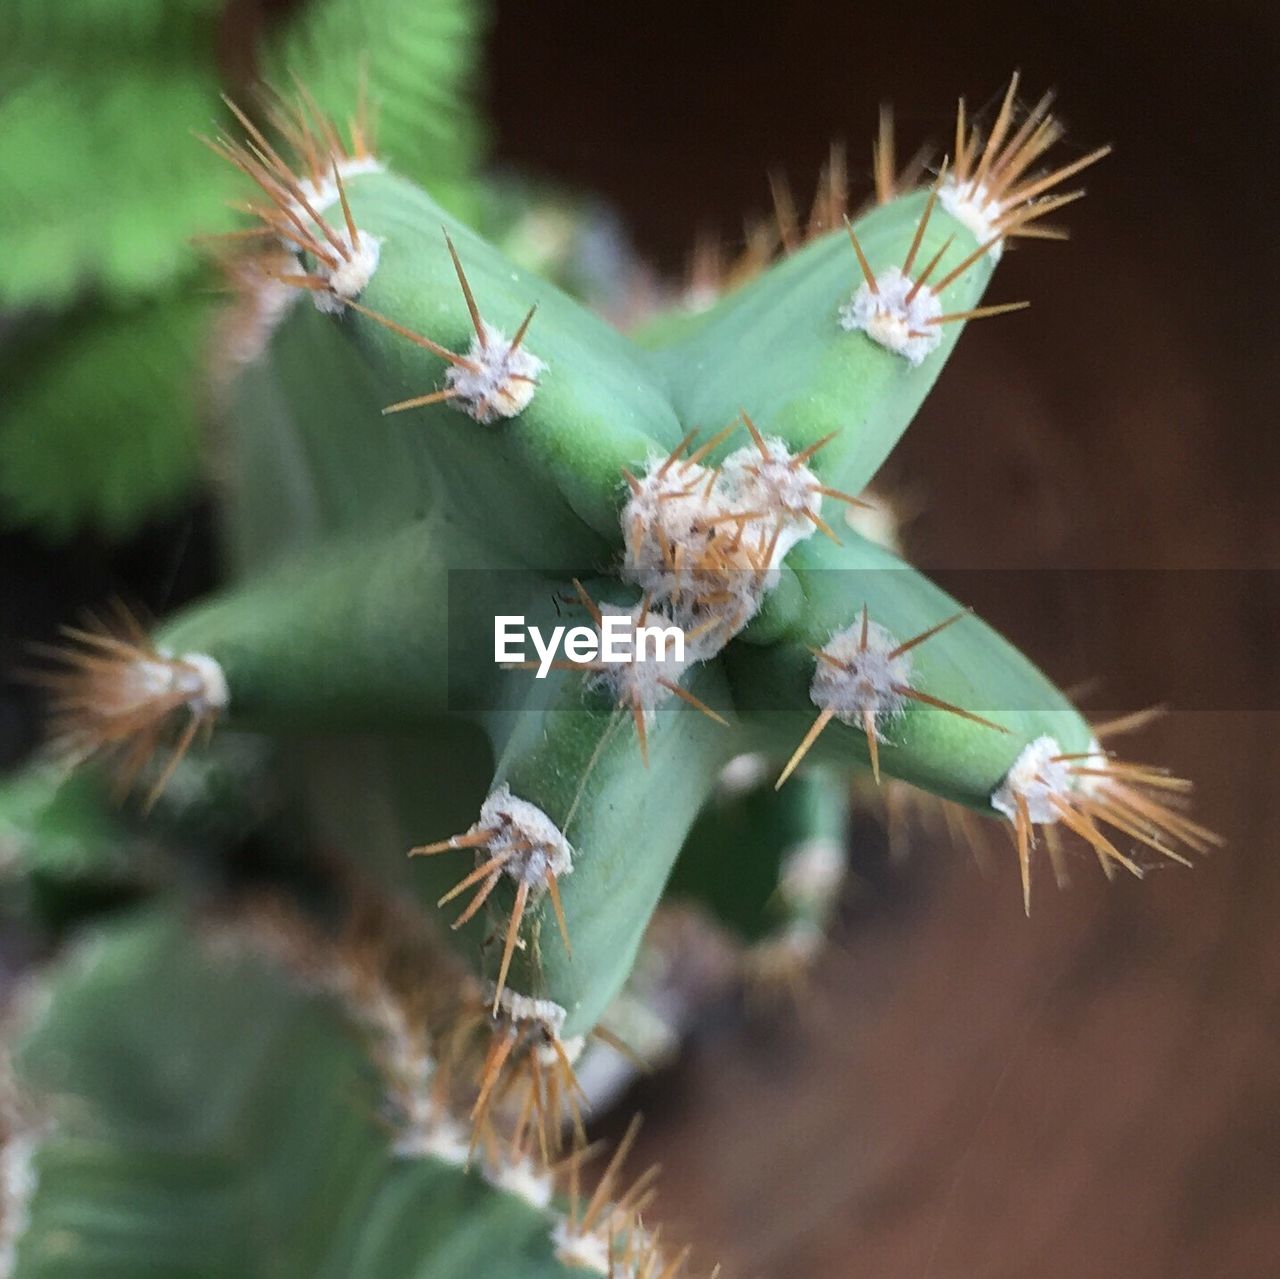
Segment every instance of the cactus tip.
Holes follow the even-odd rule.
[[[76,764],[99,755],[115,755],[119,765],[118,783],[121,793],[127,791],[164,741],[176,717],[185,711],[187,719],[161,772],[148,791],[145,807],[150,809],[201,730],[208,732],[229,703],[228,685],[222,667],[214,658],[202,653],[173,654],[155,647],[136,618],[120,604],[110,622],[91,617],[85,627],[64,627],[65,645],[34,647],[37,653],[57,663],[59,668],[27,671],[26,680],[51,690],[51,735],[57,748]]]
[[[1065,239],[1066,231],[1039,223],[1042,217],[1084,196],[1083,190],[1054,195],[1046,194],[1111,151],[1108,145],[1047,173],[1033,172],[1035,165],[1065,133],[1061,124],[1049,112],[1054,94],[1047,92],[1014,129],[1019,74],[1014,72],[994,123],[985,140],[977,126],[967,127],[963,99],[959,105],[956,124],[954,169],[940,188],[941,205],[987,247],[993,257],[998,257],[1007,238]]]
[[[1048,833],[1060,823],[1088,843],[1109,875],[1117,865],[1140,877],[1144,869],[1118,849],[1101,827],[1108,826],[1175,862],[1190,864],[1172,845],[1181,844],[1202,854],[1224,843],[1220,836],[1186,817],[1160,797],[1186,794],[1192,785],[1158,767],[1123,762],[1112,757],[1095,741],[1084,752],[1064,753],[1055,738],[1044,735],[1027,744],[990,798],[991,806],[1010,822],[1020,866],[1025,911],[1030,912],[1031,859],[1038,827]]]

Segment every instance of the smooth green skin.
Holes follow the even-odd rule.
[[[1056,737],[1065,751],[1087,750],[1092,736],[1088,725],[1067,699],[1028,659],[977,617],[970,615],[912,650],[911,686],[1006,727],[1006,733],[929,706],[914,704],[887,727],[879,752],[881,771],[991,815],[989,797],[1024,747],[1043,733]],[[786,743],[784,759],[800,743],[818,712],[808,696],[816,662],[812,650],[824,646],[835,633],[859,622],[865,604],[870,618],[904,641],[960,612],[964,606],[884,548],[849,531],[840,547],[816,537],[796,548],[788,559],[806,595],[807,606],[797,623],[773,646],[735,645],[725,656],[739,708],[774,754]],[[867,764],[869,759],[864,731],[832,721],[813,748],[812,759]]]
[[[469,623],[444,611],[448,570],[541,568],[567,592],[569,575],[613,574],[621,560],[622,473],[670,451],[691,426],[715,430],[746,407],[764,431],[798,450],[839,429],[812,464],[824,483],[859,490],[905,429],[960,333],[956,323],[919,369],[837,322],[860,277],[847,236],[826,235],[709,310],[668,345],[647,351],[627,341],[546,282],[520,271],[402,178],[370,174],[349,181],[350,208],[362,233],[382,237],[380,263],[360,303],[460,354],[469,350],[474,330],[441,229],[452,235],[484,319],[511,336],[536,302],[526,347],[548,363],[530,405],[517,418],[482,426],[446,403],[384,417],[384,405],[443,387],[446,362],[350,307],[340,318],[318,314],[304,297],[278,329],[268,356],[242,380],[229,448],[229,541],[245,586],[171,626],[164,641],[227,661],[233,713],[271,731],[419,726],[428,754],[462,729],[439,723],[442,709],[475,723],[490,743],[497,773],[457,782],[450,795],[481,795],[501,781],[562,824],[578,858],[561,887],[574,953],[565,952],[546,897],[529,913],[510,979],[514,990],[551,998],[568,1009],[567,1035],[587,1031],[620,986],[676,856],[725,759],[749,749],[785,760],[817,714],[809,699],[815,648],[852,622],[866,595],[875,619],[908,638],[959,607],[925,580],[849,533],[842,549],[814,538],[794,549],[774,591],[741,642],[689,678],[734,721],[728,731],[687,708],[661,711],[646,773],[628,720],[606,740],[616,712],[575,673],[525,687],[494,670],[484,619],[502,611],[548,620],[545,600],[476,589],[467,599],[477,639],[454,663],[454,686],[489,692],[487,710],[448,707],[441,656]],[[1034,668],[979,622],[965,620],[915,653],[920,688],[967,708],[1042,707],[1032,712],[994,712],[1011,734],[913,706],[880,754],[886,772],[981,808],[1024,744],[1049,730],[1070,750],[1087,744],[1087,727]],[[476,817],[442,830],[398,748],[369,747],[369,767],[343,770],[341,744],[322,748],[324,831],[341,847],[385,868],[408,847],[463,832]],[[870,211],[857,231],[875,269],[903,261],[927,197],[921,191]],[[489,910],[487,946],[459,940],[480,972],[495,975],[515,886],[504,878]],[[452,853],[411,863],[416,893],[433,902],[473,867],[471,856]],[[955,235],[935,279],[976,247],[968,231],[936,208],[917,255],[918,266]],[[849,768],[868,762],[862,731],[832,725],[814,754]],[[986,257],[944,293],[947,311],[976,304],[993,265]],[[824,570],[893,566],[867,586]],[[746,430],[720,445],[715,458],[747,442]]]
[[[453,705],[480,707],[493,700],[493,618],[498,613],[523,614],[541,624],[562,584],[533,575],[472,572],[492,565],[498,552],[442,506],[416,522],[378,537],[322,542],[314,553],[288,558],[249,581],[245,587],[197,606],[157,632],[157,642],[176,653],[202,651],[218,659],[234,692],[231,713],[237,725],[271,731],[370,729],[423,723],[448,713]],[[450,571],[466,573],[450,592]]]
[[[789,852],[808,841],[823,840],[844,848],[850,786],[844,776],[832,769],[808,767],[799,771],[780,792],[774,790],[772,777],[740,794],[714,793],[690,832],[666,888],[668,897],[692,898],[708,909],[717,921],[745,944],[763,939],[790,922],[809,922],[824,928],[828,920],[813,918],[803,910],[793,911],[778,892],[781,867]]]
[[[512,963],[511,988],[553,999],[567,1011],[565,1035],[588,1033],[625,981],[673,863],[721,767],[732,754],[733,733],[697,711],[667,703],[659,708],[647,733],[648,765],[644,765],[630,713],[614,708],[604,692],[586,689],[580,675],[566,674],[547,709],[522,713],[498,765],[494,783],[507,782],[513,793],[538,805],[560,826],[575,853],[574,871],[560,882],[572,953],[566,952],[548,897],[532,913],[529,948]],[[723,714],[730,708],[722,674],[715,664],[698,668],[685,683],[696,696]],[[502,906],[509,909],[515,887],[504,881]],[[502,947],[496,943],[489,961],[491,975]]]
[[[815,456],[811,466],[826,484],[856,493],[871,479],[911,421],[943,367],[964,325],[958,322],[943,326],[943,343],[918,367],[839,324],[839,311],[863,282],[847,232],[837,231],[815,240],[712,308],[685,337],[659,349],[654,356],[670,383],[672,401],[683,423],[716,428],[733,420],[744,407],[766,435],[779,436],[796,453],[835,430],[837,437]],[[856,233],[874,272],[903,262],[928,196],[921,190],[869,211],[856,223]],[[930,278],[940,280],[978,246],[970,232],[935,205],[912,270],[919,270],[952,235],[955,239]],[[977,304],[992,274],[990,256],[980,259],[943,292],[944,312],[964,312]],[[743,442],[736,437],[720,449],[720,455]]]
[[[304,995],[262,960],[214,958],[195,938],[188,922],[153,910],[107,928],[55,972],[49,1014],[16,1047],[18,1081],[47,1106],[55,1125],[34,1156],[38,1182],[18,1249],[14,1279],[250,1279],[299,1274],[324,1279],[469,1279],[478,1274],[545,1279],[572,1273],[553,1259],[548,1216],[471,1174],[431,1158],[397,1159],[379,1113],[380,1085],[350,1026],[328,1000]]]
[[[565,504],[600,537],[617,544],[623,467],[639,468],[650,455],[671,450],[683,434],[678,419],[642,353],[552,285],[519,270],[461,223],[448,219],[430,198],[406,181],[386,174],[353,179],[349,196],[355,221],[384,238],[379,266],[360,303],[458,353],[466,353],[475,334],[444,238],[445,228],[452,237],[484,320],[512,336],[533,304],[539,308],[526,337],[527,348],[547,364],[530,405],[516,418],[483,427],[449,405],[408,413],[406,419],[460,502],[469,508],[475,503],[491,519],[495,508],[535,485]],[[360,314],[349,312],[342,322],[394,401],[441,388],[446,363]],[[536,544],[541,555],[541,523],[535,539],[526,526],[521,545]]]

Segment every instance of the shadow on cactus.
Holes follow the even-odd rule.
[[[988,130],[958,113],[953,151],[922,188],[923,160],[897,174],[891,118],[881,119],[871,206],[851,215],[844,158],[834,152],[806,223],[779,182],[774,224],[752,231],[744,259],[700,250],[696,288],[624,337],[552,285],[520,268],[378,158],[363,114],[345,137],[304,92],[264,126],[210,144],[255,186],[223,348],[229,392],[222,501],[233,586],[143,636],[72,632],[55,685],[63,727],[80,755],[114,748],[153,791],[180,765],[145,762],[169,730],[181,755],[202,725],[265,734],[287,756],[311,846],[342,850],[377,901],[383,949],[407,917],[417,941],[390,988],[384,959],[320,943],[288,945],[285,967],[374,1027],[409,1169],[391,1170],[345,1114],[375,1206],[357,1223],[349,1206],[332,1217],[335,1255],[383,1258],[415,1195],[462,1201],[505,1222],[506,1262],[467,1239],[468,1271],[675,1276],[685,1263],[642,1224],[652,1195],[648,1178],[621,1192],[615,1162],[592,1197],[580,1191],[586,1103],[579,1063],[630,1042],[621,1014],[650,964],[663,893],[697,901],[750,973],[790,984],[819,953],[844,877],[842,837],[852,778],[917,789],[1007,830],[1028,912],[1042,848],[1061,879],[1072,835],[1111,876],[1220,842],[1184,813],[1185,781],[1115,756],[1104,739],[1133,724],[1091,725],[1027,658],[895,554],[854,529],[867,486],[915,414],[967,323],[1028,305],[980,300],[1009,240],[1065,238],[1044,220],[1081,195],[1063,186],[1107,148],[1055,169],[1047,155],[1062,133],[1046,98],[1021,111],[1015,76]],[[142,947],[202,1039],[192,1005],[236,1002],[192,957],[192,942],[148,924],[64,984],[34,1048],[76,1034],[61,1023],[104,982],[129,1007],[120,953]],[[60,1178],[87,1158],[53,1139],[41,1149],[32,1225],[56,1217]],[[263,1054],[293,1025],[300,994],[255,974]],[[515,617],[564,648],[495,661],[494,623]],[[95,1097],[129,1151],[146,1147],[139,1102]],[[164,1161],[153,1152],[130,1172],[155,1189]],[[306,1072],[352,1070],[333,1044]],[[639,637],[655,627],[672,643],[646,651]],[[324,1203],[320,1176],[294,1196]],[[324,1037],[305,1011],[296,1034]],[[112,1147],[93,1176],[127,1157]],[[302,1141],[282,1115],[278,1141]]]

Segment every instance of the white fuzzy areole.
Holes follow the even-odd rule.
[[[518,1023],[534,1023],[542,1027],[552,1036],[559,1040],[567,1015],[567,1010],[553,1000],[533,997],[513,991],[510,987],[504,987],[498,1002],[500,1010],[510,1021]],[[491,992],[485,1003],[492,1004]]]
[[[216,659],[206,654],[196,652],[184,654],[179,660],[183,666],[195,672],[196,680],[187,701],[191,709],[198,713],[223,711],[229,706],[230,694],[224,670]]]
[[[466,1167],[470,1157],[470,1143],[466,1132],[460,1125],[437,1112],[423,1120],[412,1116],[393,1144],[392,1153],[399,1158],[410,1159],[432,1158],[455,1167]]]
[[[560,830],[541,808],[512,794],[508,786],[504,784],[494,790],[482,804],[479,819],[469,833],[493,832],[476,858],[485,861],[504,852],[512,855],[503,868],[505,874],[536,889],[544,887],[549,874],[561,878],[573,872],[573,851]]]
[[[652,602],[665,608],[675,622],[696,634],[694,661],[706,660],[717,653],[755,616],[765,595],[779,583],[782,560],[795,544],[813,535],[817,527],[807,513],[819,514],[822,500],[816,475],[805,465],[792,466],[792,456],[781,440],[766,440],[767,460],[755,444],[736,450],[714,471],[699,464],[653,457],[623,510],[622,525],[626,550],[622,576],[644,589]],[[694,569],[711,550],[726,556],[725,567]],[[771,546],[768,563],[755,568],[750,559]],[[727,516],[755,514],[740,524],[724,522]],[[668,551],[681,567],[668,561]]]
[[[1054,824],[1062,818],[1052,799],[1068,800],[1073,792],[1088,794],[1095,793],[1106,779],[1080,778],[1070,770],[1081,763],[1083,759],[1057,760],[1064,751],[1056,738],[1043,734],[1024,748],[990,798],[991,806],[1013,823],[1018,819],[1017,797],[1024,799],[1030,821],[1036,825]],[[1089,747],[1089,755],[1096,755],[1100,765],[1105,763],[1106,754],[1094,740]]]
[[[315,291],[312,296],[317,309],[326,314],[340,314],[345,311],[347,302],[355,299],[366,289],[379,265],[382,238],[360,231],[358,235],[358,245],[353,246],[349,233],[344,229],[336,233],[346,247],[348,256],[340,258],[336,267],[330,268],[325,262],[316,261],[313,272],[327,282],[329,292]]]
[[[1022,798],[1032,823],[1039,825],[1056,823],[1061,817],[1052,802],[1053,798],[1064,799],[1070,792],[1072,779],[1065,762],[1054,762],[1053,757],[1062,753],[1062,749],[1055,737],[1043,735],[1025,746],[990,799],[991,806],[1015,824],[1019,818],[1017,799]]]
[[[866,714],[870,712],[879,740],[884,722],[902,715],[908,698],[894,690],[894,685],[910,686],[911,653],[889,656],[901,642],[885,628],[873,621],[867,622],[867,647],[863,651],[861,641],[863,623],[860,617],[854,624],[832,636],[822,652],[841,666],[818,658],[810,691],[811,701],[822,710],[830,710],[842,723],[865,729]]]
[[[609,1250],[608,1239],[595,1232],[581,1233],[574,1230],[570,1222],[562,1219],[556,1222],[551,1232],[551,1238],[557,1260],[567,1267],[585,1270],[604,1276],[619,1274],[612,1265]]]
[[[482,1174],[489,1184],[521,1199],[539,1211],[544,1211],[550,1205],[554,1190],[554,1178],[549,1174],[540,1170],[529,1160],[524,1159],[514,1163],[501,1163],[494,1167],[486,1167]]]
[[[513,418],[523,411],[534,398],[538,377],[547,365],[523,345],[515,348],[500,330],[482,320],[483,343],[478,335],[473,338],[466,357],[472,366],[452,365],[446,373],[446,386],[455,393],[449,403],[481,424],[489,424],[500,418]]]
[[[216,659],[201,653],[188,653],[175,657],[169,650],[159,649],[154,657],[138,658],[122,668],[121,677],[112,688],[115,702],[100,709],[106,715],[125,715],[138,712],[151,702],[180,695],[193,714],[200,715],[222,711],[229,705],[229,690],[224,671]]]
[[[677,684],[690,665],[698,659],[696,653],[697,643],[685,637],[684,654],[678,661],[674,654],[674,644],[666,643],[664,657],[659,658],[656,643],[651,640],[646,643],[646,654],[643,660],[638,657],[639,647],[633,631],[640,624],[641,606],[621,607],[603,602],[597,606],[602,616],[629,617],[632,623],[632,661],[606,664],[601,669],[592,673],[587,681],[588,687],[604,688],[618,701],[640,706],[647,725],[653,722],[658,705],[672,696],[671,690],[658,681],[664,679]],[[664,614],[648,609],[644,622],[645,627],[667,628],[679,625]]]
[[[767,515],[757,523],[770,527],[776,520],[782,532],[770,563],[770,569],[777,568],[793,546],[814,535],[818,528],[809,515],[820,515],[822,504],[820,482],[814,472],[804,464],[793,465],[793,457],[783,440],[768,437],[765,442],[766,459],[754,443],[737,450],[726,458],[721,468],[721,483],[737,509],[765,511]]]
[[[14,1272],[19,1245],[30,1221],[30,1206],[37,1190],[38,1178],[35,1160],[43,1135],[39,1130],[20,1128],[9,1133],[0,1148],[0,1276],[8,1277]]]
[[[841,326],[848,331],[862,331],[873,341],[917,366],[940,345],[942,338],[941,325],[935,322],[943,314],[940,299],[927,285],[921,286],[908,303],[907,297],[915,287],[915,282],[894,265],[876,275],[876,292],[864,281],[849,302],[839,312]]]
[[[943,209],[968,229],[981,245],[998,234],[996,223],[1006,211],[998,199],[990,194],[985,184],[976,184],[971,181],[961,184],[949,175],[944,180],[938,192],[938,199]],[[998,261],[1003,252],[1004,239],[998,239],[987,252],[993,261]]]

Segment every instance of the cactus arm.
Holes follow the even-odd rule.
[[[158,632],[158,642],[172,651],[206,653],[222,666],[229,688],[228,722],[261,730],[377,728],[424,722],[454,711],[474,716],[491,705],[494,674],[494,616],[504,613],[540,617],[557,591],[556,584],[533,574],[487,572],[495,554],[491,547],[443,510],[423,520],[375,538],[324,542],[309,555],[295,557],[175,617]]]
[[[639,466],[650,453],[670,449],[682,435],[676,416],[643,357],[619,335],[549,284],[522,272],[409,183],[387,174],[373,174],[351,179],[348,195],[357,225],[384,238],[379,266],[361,297],[362,304],[452,351],[465,353],[476,335],[441,228],[452,238],[483,319],[512,337],[535,303],[538,308],[524,340],[544,365],[531,400],[512,420],[485,431],[446,404],[410,411],[424,448],[450,456],[488,486],[491,501],[500,500],[504,488],[538,481],[556,488],[573,511],[598,534],[615,539],[621,468]],[[445,363],[360,312],[343,317],[343,326],[392,393],[386,402],[431,392],[441,385]]]
[[[742,406],[796,452],[835,430],[841,434],[814,459],[814,468],[827,483],[856,493],[870,480],[911,421],[940,372],[964,325],[959,322],[941,325],[941,344],[917,366],[874,343],[863,333],[842,328],[839,314],[863,280],[848,234],[841,230],[817,239],[716,305],[688,336],[655,353],[671,381],[673,402],[684,421],[714,424],[730,421]],[[854,224],[858,240],[873,270],[904,263],[929,196],[919,190],[871,210]],[[941,280],[978,247],[971,232],[934,206],[916,254],[917,263],[926,263],[954,236],[931,278]],[[942,293],[947,314],[975,308],[993,270],[990,256],[980,258]]]
[[[560,886],[571,950],[566,950],[550,903],[544,899],[532,921],[533,944],[512,964],[512,988],[550,998],[566,1010],[565,1036],[587,1033],[625,981],[650,918],[685,837],[732,748],[732,733],[684,704],[658,710],[647,735],[647,768],[629,716],[596,693],[583,690],[581,676],[567,675],[549,710],[525,714],[498,764],[495,780],[544,810],[561,829],[577,853],[573,872]],[[705,666],[689,684],[690,691],[712,707],[725,707],[728,697],[716,666]],[[502,907],[509,908],[512,891],[504,884]]]
[[[53,973],[47,1012],[19,1039],[15,1059],[17,1083],[44,1119],[26,1133],[34,1147],[13,1274],[16,1279],[51,1279],[86,1274],[151,1279],[187,1274],[222,1279],[288,1274],[374,1279],[415,1273],[450,1279],[490,1272],[518,1279],[550,1279],[583,1271],[560,1258],[566,1220],[547,1177],[502,1147],[467,1170],[452,1118],[431,1099],[428,1043],[393,991],[353,982],[360,970],[293,956],[291,935],[244,940],[234,927],[209,933],[188,921],[151,910],[100,932]]]
[[[438,370],[425,371],[408,353],[439,363],[404,339],[353,313],[339,320],[304,304],[293,308],[276,333],[267,357],[237,387],[234,434],[229,446],[236,483],[231,486],[229,523],[244,565],[260,564],[279,535],[282,499],[292,495],[302,518],[319,536],[361,534],[402,526],[441,506],[455,519],[476,526],[501,552],[496,562],[509,567],[533,559],[576,566],[603,558],[601,539],[586,528],[539,469],[531,468],[504,439],[519,423],[481,426],[447,405],[384,416],[381,410],[411,391],[431,391],[440,379]],[[371,364],[365,341],[378,347],[396,345],[396,359],[409,359],[411,388]],[[268,446],[295,468],[283,493],[277,468],[256,469],[257,461]],[[439,253],[452,271],[438,228]],[[450,286],[462,307],[455,277]],[[378,273],[395,265],[389,257]]]
[[[976,617],[967,616],[913,651],[912,681],[920,690],[1001,725],[1003,732],[926,705],[910,705],[880,743],[881,769],[939,795],[990,813],[990,795],[1026,746],[1042,735],[1052,735],[1067,752],[1089,750],[1092,735],[1088,725],[1061,692],[1024,656]],[[803,587],[807,606],[784,640],[772,646],[737,645],[726,657],[737,705],[760,728],[771,752],[790,751],[804,736],[817,712],[808,694],[816,660],[812,650],[827,644],[833,634],[857,623],[865,604],[870,617],[901,639],[915,636],[964,610],[962,605],[887,550],[849,531],[840,547],[816,538],[796,548],[789,561]],[[835,722],[818,741],[819,758],[867,764],[870,758],[864,731]]]

